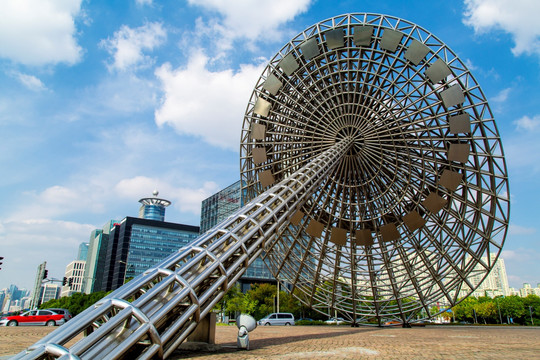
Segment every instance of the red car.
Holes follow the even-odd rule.
[[[32,310],[27,312],[20,315],[9,316],[1,317],[0,322],[0,326],[7,326],[30,325],[43,325],[50,326],[61,325],[65,323],[64,315],[55,313],[55,312],[48,310]]]

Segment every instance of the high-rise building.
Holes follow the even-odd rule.
[[[87,260],[87,256],[88,252],[89,244],[88,242],[84,242],[79,245],[79,246],[77,258],[76,260],[80,260],[85,261]]]
[[[154,191],[154,198],[144,198],[139,201],[142,205],[139,212],[139,218],[127,217],[120,221],[114,221],[107,236],[106,246],[102,240],[101,246],[105,246],[103,253],[100,257],[101,265],[101,273],[93,270],[96,266],[94,261],[92,243],[90,245],[86,271],[90,275],[94,271],[93,280],[94,285],[90,291],[85,287],[85,292],[106,291],[113,290],[121,286],[128,279],[135,277],[152,266],[156,265],[169,255],[177,251],[182,247],[187,245],[199,236],[199,227],[168,222],[164,221],[166,207],[172,203],[167,200],[157,198],[158,192]]]
[[[81,292],[83,283],[86,261],[82,260],[75,260],[68,264],[64,276],[66,278],[67,284],[62,287],[61,293],[61,297],[69,296],[74,293]]]
[[[214,194],[202,201],[201,208],[200,230],[201,234],[205,233],[217,224],[224,220],[237,210],[243,206],[241,188],[241,182],[237,181],[224,189]]]
[[[61,285],[50,283],[46,283],[42,285],[40,304],[42,304],[48,301],[53,299],[57,299],[60,297],[61,289]]]
[[[216,225],[230,216],[244,205],[241,187],[241,181],[237,181],[224,189],[212,195],[203,201],[201,205],[201,218],[200,225],[202,234],[214,227]],[[247,269],[239,281],[241,288],[243,292],[247,291],[252,283],[276,283],[275,279],[266,266],[261,258],[256,258],[252,264]]]
[[[162,221],[153,220],[130,217],[126,217],[114,227],[110,235],[104,271],[102,289],[106,291],[118,288],[127,280],[140,274],[144,271],[157,264],[169,255],[177,251],[182,247],[187,245],[199,236],[199,227]]]
[[[34,309],[38,307],[41,302],[40,301],[42,289],[42,283],[45,276],[46,266],[46,261],[43,262],[43,263],[38,266],[36,274],[35,282],[32,294],[31,308]]]
[[[141,206],[139,210],[139,218],[160,221],[165,221],[165,210],[171,203],[170,201],[163,199],[157,198],[159,192],[154,189],[153,194],[154,197],[144,198],[140,199]]]
[[[500,256],[495,263],[496,254],[490,254],[490,262],[495,262],[490,272],[482,282],[482,278],[484,274],[484,270],[480,262],[476,266],[479,275],[474,275],[475,271],[472,272],[473,275],[468,279],[473,286],[478,286],[472,295],[477,297],[482,296],[486,296],[495,297],[500,295],[507,296],[511,295],[504,261]],[[482,257],[482,263],[488,263],[488,257]]]
[[[523,283],[523,287],[519,290],[519,294],[518,295],[522,297],[526,297],[530,295],[533,295],[540,296],[540,283],[537,288],[530,287],[532,286],[528,283]]]
[[[86,263],[82,285],[82,291],[88,294],[99,291],[103,291],[101,287],[106,258],[110,232],[117,222],[116,220],[111,220],[104,225],[102,229],[96,229],[91,232]]]

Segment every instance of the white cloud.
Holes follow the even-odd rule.
[[[61,63],[74,64],[80,60],[82,53],[82,49],[77,43],[75,38],[76,32],[74,18],[78,16],[81,11],[81,0],[66,0],[62,1],[48,0],[19,0],[15,1],[0,1],[0,56],[27,65],[40,65]]]
[[[169,63],[164,64],[156,70],[156,75],[161,82],[164,94],[161,107],[155,111],[155,120],[158,125],[170,124],[177,132],[201,137],[207,143],[224,148],[238,151],[242,123],[245,109],[253,88],[264,67],[251,65],[242,65],[238,71],[228,70],[212,72],[207,69],[208,58],[200,52],[191,57],[186,68],[173,69]]]
[[[504,148],[507,163],[510,168],[525,170],[524,176],[529,176],[534,175],[540,171],[540,164],[537,156],[529,156],[532,154],[540,154],[540,143],[537,138],[540,134],[540,115],[536,115],[532,117],[525,116],[514,121],[515,129],[512,135],[505,140]]]
[[[494,30],[501,30],[510,34],[514,42],[514,46],[512,51],[516,56],[524,54],[540,56],[540,21],[538,21],[538,14],[540,14],[540,2],[536,0],[465,0],[466,9],[464,15],[464,23],[474,28],[475,32],[482,33]]]
[[[537,115],[532,118],[525,116],[513,122],[516,126],[517,130],[525,131],[530,132],[537,131],[535,130],[540,129],[540,115]]]
[[[16,285],[32,290],[33,283],[38,265],[46,260],[49,273],[49,278],[62,278],[67,264],[76,259],[78,246],[81,242],[88,241],[90,232],[96,227],[92,225],[65,221],[57,221],[40,218],[27,218],[9,221],[0,222],[0,226],[6,230],[0,234],[0,241],[4,258],[2,268],[2,276],[6,279],[18,279]],[[24,278],[24,282],[19,281]]]
[[[495,96],[490,100],[496,103],[502,103],[506,101],[507,100],[511,90],[513,90],[510,88],[506,88],[502,90]]]
[[[529,227],[525,227],[513,224],[509,224],[509,235],[531,235],[535,233],[536,233],[536,228]]]
[[[136,0],[136,4],[140,6],[148,5],[152,5],[152,0]]]
[[[100,195],[94,192],[95,188],[92,188],[86,184],[81,184],[77,187],[72,187],[56,185],[47,188],[40,192],[31,191],[24,194],[24,205],[18,209],[14,209],[8,218],[11,221],[18,219],[39,218],[44,216],[45,213],[48,218],[53,218],[81,212],[101,212],[104,207]]]
[[[100,45],[107,50],[114,60],[109,66],[109,70],[120,70],[120,71],[151,66],[154,60],[149,56],[144,54],[143,51],[151,51],[164,43],[167,37],[167,32],[163,27],[162,23],[153,22],[155,23],[148,23],[140,27],[133,29],[123,24],[119,31],[115,32],[113,37],[106,40],[101,40]]]
[[[10,75],[16,79],[23,85],[27,88],[33,91],[39,92],[40,91],[46,90],[46,88],[42,81],[36,77],[32,75],[25,74],[18,72],[13,71]]]
[[[268,2],[253,0],[230,1],[226,0],[188,0],[189,5],[199,6],[211,11],[215,11],[221,15],[222,19],[218,19],[212,18],[205,23],[199,23],[199,31],[204,28],[213,30],[220,34],[221,38],[216,43],[223,48],[229,48],[234,40],[242,38],[247,39],[251,42],[258,40],[267,40],[280,41],[284,34],[281,26],[285,23],[291,20],[296,16],[306,11],[312,0],[299,0],[295,1],[285,0],[276,0]]]
[[[520,288],[524,282],[534,284],[538,283],[538,274],[534,270],[537,266],[540,255],[536,249],[520,247],[515,249],[503,249],[501,252],[501,256],[504,260],[510,286],[516,288]]]
[[[173,205],[183,212],[189,212],[196,215],[200,215],[201,202],[219,190],[218,185],[213,182],[204,182],[201,187],[195,188],[179,187],[175,187],[162,180],[155,178],[151,178],[143,176],[138,176],[121,180],[116,185],[114,189],[116,194],[127,199],[138,199],[151,196],[151,191],[156,190],[160,191],[158,197],[172,201]]]

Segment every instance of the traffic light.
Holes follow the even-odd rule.
[[[48,270],[44,270],[43,279],[46,279],[48,276]]]
[[[67,283],[67,277],[63,277],[62,285],[65,286]]]
[[[2,260],[5,258],[0,256],[0,265],[4,264],[2,262]],[[1,267],[0,269],[1,271]]]
[[[72,277],[70,277],[69,280],[68,286],[71,288],[72,287],[74,278]]]

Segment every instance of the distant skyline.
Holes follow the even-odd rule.
[[[0,272],[0,290],[12,284],[31,290],[38,265],[45,260],[51,277],[62,278],[67,264],[76,259],[79,243],[89,241],[90,232],[112,219],[137,216],[140,198],[150,196],[155,188],[173,204],[167,210],[166,221],[199,226],[201,200],[239,180],[239,144],[243,115],[253,88],[268,60],[292,37],[314,23],[343,13],[366,12],[387,14],[414,22],[444,41],[469,67],[489,101],[502,139],[508,168],[511,204],[509,231],[503,253],[511,288],[540,282],[540,233],[538,220],[540,157],[540,111],[538,107],[540,74],[540,2],[529,0],[398,1],[370,2],[366,1],[284,0],[265,2],[254,0],[193,0],[175,1],[133,0],[124,2],[68,0],[21,0],[0,2],[0,205],[0,256],[5,256]]]

